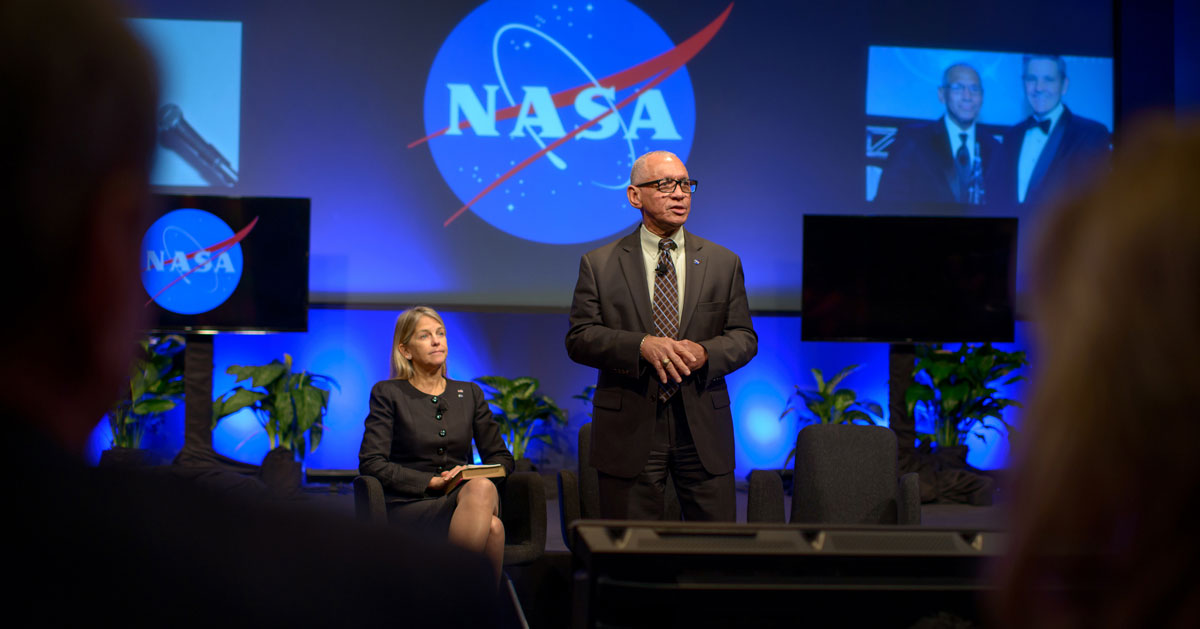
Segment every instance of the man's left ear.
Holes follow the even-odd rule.
[[[1065,96],[1069,89],[1069,78],[1065,77],[1063,78],[1063,82],[1062,95],[1064,95]]]
[[[640,189],[632,185],[627,187],[627,198],[630,205],[635,208],[641,209],[642,205],[640,198]]]

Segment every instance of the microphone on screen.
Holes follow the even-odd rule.
[[[656,267],[655,271],[656,275],[660,276],[664,276],[669,270],[667,265],[664,261]]]
[[[206,141],[185,119],[179,106],[172,104],[166,104],[161,106],[158,112],[158,129],[160,142],[177,153],[197,170],[199,174],[212,184],[233,187],[238,182],[238,173],[216,147]]]

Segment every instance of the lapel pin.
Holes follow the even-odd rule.
[[[700,264],[700,260],[698,259],[694,259],[694,263],[695,265],[699,265]]]

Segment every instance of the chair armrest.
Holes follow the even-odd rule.
[[[372,476],[361,475],[355,478],[353,482],[355,501],[355,508],[356,516],[359,521],[377,524],[387,524],[388,520],[385,497],[382,486],[379,480]]]
[[[568,527],[571,522],[581,519],[578,477],[574,471],[562,470],[557,475],[558,496],[560,517],[560,528],[564,543],[568,549],[571,549]]]
[[[534,472],[515,472],[507,477],[503,487],[501,516],[505,529],[504,565],[509,565],[530,563],[541,557],[545,550],[546,532],[546,505],[545,488],[541,476]]]
[[[919,475],[914,471],[901,476],[898,485],[897,518],[900,525],[919,525],[921,521],[921,503],[920,498]]]
[[[752,470],[749,479],[749,489],[747,507],[747,522],[772,523],[784,523],[784,503],[782,478],[777,472],[770,470]]]

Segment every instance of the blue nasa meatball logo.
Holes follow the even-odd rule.
[[[490,0],[468,15],[449,35],[435,58],[426,84],[424,117],[426,136],[411,143],[409,149],[426,143],[443,178],[463,203],[460,208],[447,208],[444,223],[448,227],[468,209],[495,227],[520,238],[543,243],[562,244],[592,241],[626,230],[638,221],[641,214],[624,200],[629,170],[635,157],[649,150],[670,150],[686,160],[692,144],[695,125],[695,100],[685,63],[709,42],[729,14],[728,8],[705,29],[677,46],[648,15],[624,0],[593,0],[589,2],[528,2],[517,0]]]
[[[240,241],[249,233],[257,219],[236,234],[224,221],[210,213],[197,209],[177,209],[159,218],[147,231],[142,242],[142,282],[151,300],[171,312],[187,315],[203,313],[213,309],[225,302],[237,287],[243,273],[243,256]]]

